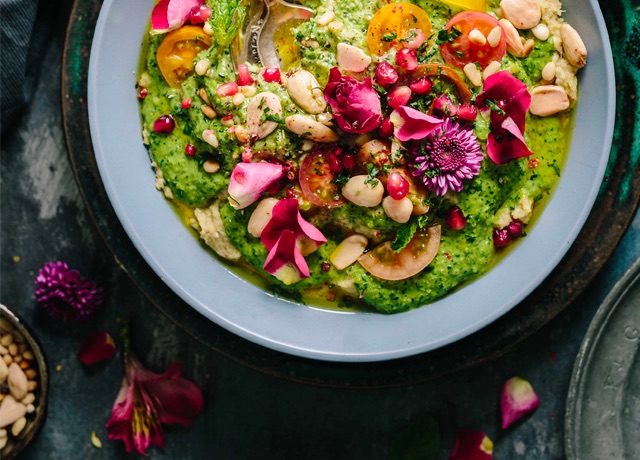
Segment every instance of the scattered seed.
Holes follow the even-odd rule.
[[[196,74],[201,76],[205,74],[211,65],[211,62],[207,59],[202,59],[197,62],[195,66],[195,70]]]
[[[92,432],[91,435],[91,444],[95,447],[99,449],[102,447],[102,443],[100,439],[98,437],[95,432]]]
[[[208,118],[212,119],[216,118],[217,114],[214,109],[207,105],[202,105],[201,108],[202,113]]]
[[[203,163],[203,168],[205,172],[212,174],[218,172],[220,169],[220,164],[217,162],[212,160],[208,160]]]

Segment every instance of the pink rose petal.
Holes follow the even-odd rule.
[[[231,206],[237,209],[243,209],[250,205],[259,199],[262,193],[268,190],[273,183],[285,176],[285,171],[282,165],[265,162],[257,162],[247,163],[243,162],[236,165],[231,175],[228,190],[230,196],[229,199]]]
[[[204,3],[204,0],[160,0],[152,10],[152,28],[151,33],[156,34],[165,33],[180,27],[189,19],[192,8],[197,7]]]
[[[263,268],[266,272],[271,274],[287,285],[294,283],[310,275],[307,263],[297,247],[296,242],[296,237],[293,231],[289,230],[285,230],[281,232],[280,237],[272,248],[265,261]]]
[[[402,142],[404,142],[412,139],[417,140],[425,138],[435,130],[439,126],[443,123],[442,119],[429,115],[423,113],[410,107],[404,106],[400,106],[390,114],[390,120],[394,127],[396,137]]]
[[[296,244],[301,254],[307,255],[314,251],[320,246],[326,242],[326,238],[318,229],[308,222],[304,220],[299,211],[299,205],[296,199],[291,198],[281,200],[274,206],[271,218],[264,229],[261,235],[261,242],[270,252],[280,238],[281,234],[286,230],[291,230],[294,234],[296,240]]]
[[[539,404],[539,399],[529,382],[519,377],[513,377],[504,383],[501,390],[500,402],[502,417],[502,428],[504,429],[536,409]]]
[[[105,360],[111,359],[115,354],[116,348],[115,343],[111,335],[105,331],[97,331],[86,338],[82,345],[78,356],[81,362],[86,365],[92,365]]]
[[[490,460],[493,456],[493,442],[489,439],[485,433],[468,429],[459,430],[455,444],[448,460]]]
[[[532,155],[519,128],[514,120],[509,117],[503,121],[499,128],[495,128],[489,134],[487,141],[487,154],[492,161],[498,165],[502,165],[515,159],[522,158]]]

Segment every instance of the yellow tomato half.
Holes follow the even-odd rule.
[[[211,37],[204,32],[201,26],[186,25],[167,34],[158,48],[156,56],[159,69],[169,85],[174,88],[179,88],[184,80],[193,73],[194,67],[194,60],[198,53],[210,47],[212,43]]]
[[[485,0],[439,0],[440,2],[454,7],[461,8],[467,10],[475,10],[485,12],[486,10],[486,5]]]
[[[404,46],[401,40],[407,37],[412,29],[420,29],[427,38],[432,34],[432,25],[429,16],[424,10],[417,6],[406,2],[397,2],[388,4],[375,13],[369,25],[367,33],[367,40],[370,51],[373,54],[381,55],[387,52],[394,45],[398,50]]]

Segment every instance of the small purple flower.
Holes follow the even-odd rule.
[[[462,180],[472,178],[478,174],[483,156],[478,142],[470,126],[462,126],[448,118],[426,137],[426,144],[424,150],[413,150],[408,152],[414,157],[409,160],[413,176],[419,177],[428,189],[440,196],[445,195],[449,189],[459,193],[463,188]]]
[[[44,267],[40,269],[35,280],[35,296],[38,303],[48,312],[51,317],[64,321],[77,321],[86,319],[102,307],[104,299],[102,288],[97,287],[93,281],[83,278],[77,270],[70,270],[66,262],[47,262]]]

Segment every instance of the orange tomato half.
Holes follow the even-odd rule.
[[[169,85],[174,88],[179,88],[184,80],[192,74],[194,69],[194,60],[198,53],[210,47],[212,43],[211,37],[204,32],[201,26],[186,25],[167,34],[158,48],[156,56],[158,66],[163,76]]]
[[[367,40],[370,52],[373,54],[381,55],[387,52],[393,45],[398,49],[403,48],[403,44],[402,39],[406,38],[411,29],[420,29],[428,38],[432,33],[432,25],[429,17],[426,11],[415,5],[405,2],[398,2],[388,4],[376,12],[371,20],[367,33]]]

